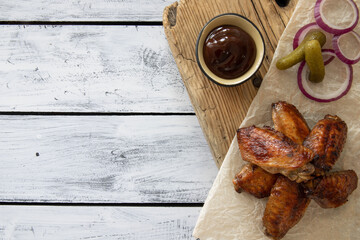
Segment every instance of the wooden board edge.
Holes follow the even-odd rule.
[[[181,65],[184,59],[181,48],[181,44],[176,33],[178,29],[177,26],[177,14],[182,14],[179,11],[183,10],[189,1],[183,0],[178,1],[164,8],[163,15],[163,25],[166,38],[170,49],[180,73],[185,86],[188,92],[192,106],[197,116],[206,139],[208,143],[216,165],[217,165],[219,169],[226,154],[220,153],[221,149],[213,146],[211,134],[204,128],[204,122],[206,126],[206,119],[202,119],[202,115],[198,113],[197,103],[191,95],[192,90],[190,85],[188,87],[187,81],[189,76],[184,75],[183,71],[181,71]],[[264,9],[259,7],[259,11],[255,10],[261,29],[265,30],[269,23],[260,19],[260,16],[270,12],[275,13],[281,19],[277,19],[275,26],[280,26],[272,32],[272,38],[267,37],[268,44],[275,50],[278,39],[282,36],[279,32],[279,27],[284,28],[282,31],[286,28],[286,25],[291,16],[297,1],[295,0],[285,8],[281,8],[274,3],[268,2],[271,6],[271,9]],[[268,69],[262,67],[255,77],[261,82],[262,78],[261,76],[265,74]],[[269,66],[273,56],[271,54],[264,59]],[[250,0],[253,7],[254,7],[262,2],[259,0]],[[247,110],[246,109],[245,114],[246,116]],[[280,25],[276,25],[280,23]],[[231,140],[229,144],[230,146]]]
[[[179,67],[179,59],[178,59],[181,54],[180,50],[175,46],[177,46],[177,42],[175,37],[172,32],[176,25],[177,9],[181,3],[175,2],[174,3],[164,8],[163,15],[163,26],[166,38],[168,42],[169,47],[176,63],[177,67]],[[216,157],[216,154],[209,141],[209,139],[203,129],[203,133],[206,140],[210,148],[210,150],[217,167],[220,168],[222,161],[219,162]],[[190,96],[189,96],[192,106],[195,112],[196,112],[192,97]],[[184,78],[180,70],[179,72],[183,80],[184,81]],[[188,85],[184,82],[184,84],[186,89],[187,89]],[[199,120],[198,118],[199,122],[201,122],[200,118]]]

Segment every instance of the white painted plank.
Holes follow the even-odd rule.
[[[195,116],[10,116],[0,116],[0,160],[1,164],[0,173],[0,202],[66,202],[81,203],[86,202],[93,203],[97,202],[104,203],[192,203],[204,201],[217,173],[217,169]]]
[[[32,25],[28,26],[0,25],[1,36],[0,41],[0,111],[83,112],[193,112],[192,108],[186,91],[168,46],[161,26],[69,26],[44,26]]]
[[[79,239],[103,239],[110,240],[114,239],[139,240],[186,240],[193,239],[191,236],[200,208],[167,208],[163,207],[159,208],[155,207],[148,208],[140,207],[62,207],[28,206],[0,206],[0,239],[7,240],[30,239],[47,239],[58,240],[70,239],[74,240]]]
[[[162,13],[165,7],[176,1],[172,0],[99,0],[34,0],[30,1],[24,0],[13,0],[9,1],[2,1],[0,5],[0,10],[1,14],[0,19],[2,21],[162,21]]]

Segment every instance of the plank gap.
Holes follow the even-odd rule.
[[[0,21],[0,25],[94,25],[98,26],[107,25],[113,25],[118,26],[116,25],[137,26],[161,26],[163,25],[162,21]]]
[[[61,202],[31,202],[23,201],[19,202],[0,202],[0,206],[11,206],[15,205],[20,206],[56,206],[79,207],[203,207],[204,202],[190,203],[178,203],[174,202],[166,203],[100,203],[102,202],[96,203],[83,203]]]
[[[0,116],[2,115],[25,116],[33,116],[31,115],[40,116],[93,116],[192,116],[196,114],[193,112],[28,112],[24,111],[14,112],[4,111],[0,111]]]

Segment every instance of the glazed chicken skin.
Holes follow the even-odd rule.
[[[302,145],[304,140],[310,134],[310,129],[302,115],[294,105],[288,103],[283,101],[281,101],[272,104],[272,118],[274,125],[275,130],[279,131],[288,137],[297,144]]]
[[[274,240],[278,240],[284,237],[290,229],[300,221],[312,199],[323,208],[336,208],[346,203],[350,194],[357,188],[358,177],[353,170],[329,172],[341,154],[347,137],[347,126],[343,120],[335,115],[327,115],[310,130],[305,120],[296,107],[283,101],[272,104],[272,117],[274,124],[274,128],[266,127],[261,128],[254,126],[238,129],[237,138],[242,159],[250,163],[242,168],[233,180],[234,187],[237,192],[245,191],[259,198],[269,196],[262,220],[265,230],[265,234]]]
[[[238,142],[241,155],[244,160],[256,165],[273,174],[280,173],[286,176],[290,179],[294,181],[300,182],[311,179],[311,175],[314,171],[313,165],[309,163],[313,158],[314,156],[313,152],[307,148],[297,144],[280,132],[269,128],[260,128],[254,126],[238,129],[237,134]]]
[[[316,202],[323,208],[336,208],[346,203],[349,195],[357,188],[358,178],[356,173],[352,170],[347,170],[345,171],[341,171],[329,173],[324,176],[319,177],[307,182],[304,184],[305,192],[309,198],[313,199]]]
[[[234,187],[237,192],[240,193],[243,191],[247,192],[254,196],[258,198],[262,198],[270,196],[271,190],[276,181],[278,176],[267,172],[261,168],[255,165],[251,164],[246,164],[241,170],[238,174],[236,174],[233,180]]]
[[[265,234],[275,240],[281,239],[290,229],[298,223],[303,216],[310,201],[306,196],[300,184],[289,180],[288,178],[283,176],[279,176],[273,188],[272,188],[270,196],[266,206],[263,218],[263,224],[265,228]]]
[[[305,140],[303,144],[306,147],[312,150],[315,154],[314,158],[312,162],[315,167],[315,175],[319,176],[330,170],[335,163],[339,157],[345,143],[347,135],[347,126],[345,122],[341,120],[338,116],[326,115],[324,119],[318,121],[308,136]]]

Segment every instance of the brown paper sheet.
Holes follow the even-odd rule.
[[[307,99],[300,91],[296,82],[298,65],[284,71],[277,70],[274,64],[278,58],[291,51],[293,38],[298,29],[308,23],[315,21],[313,11],[316,0],[300,0],[289,23],[280,40],[274,56],[274,60],[241,126],[245,127],[253,125],[261,126],[266,125],[272,126],[271,115],[271,103],[283,100],[295,105],[304,116],[310,127],[327,114],[335,114],[342,118],[348,125],[348,138],[340,158],[333,169],[354,169],[360,177],[360,84],[359,80],[360,68],[360,63],[353,65],[354,79],[350,92],[340,100],[328,103],[320,103]],[[193,235],[202,240],[210,240],[214,239],[223,240],[233,239],[254,240],[264,240],[268,239],[263,233],[262,218],[267,199],[260,200],[246,193],[237,194],[233,189],[232,179],[245,163],[241,158],[236,139],[234,138],[227,155],[209,193],[203,208],[199,216]],[[304,216],[299,223],[288,232],[283,240],[308,240],[312,239],[323,240],[351,240],[360,239],[360,188],[353,192],[346,204],[336,209],[322,209],[312,200]],[[338,14],[333,17],[333,22],[351,17],[349,14]],[[360,29],[358,25],[354,31],[360,33]],[[360,0],[356,0],[357,5],[360,6]],[[331,83],[327,83],[327,87],[331,87]]]

